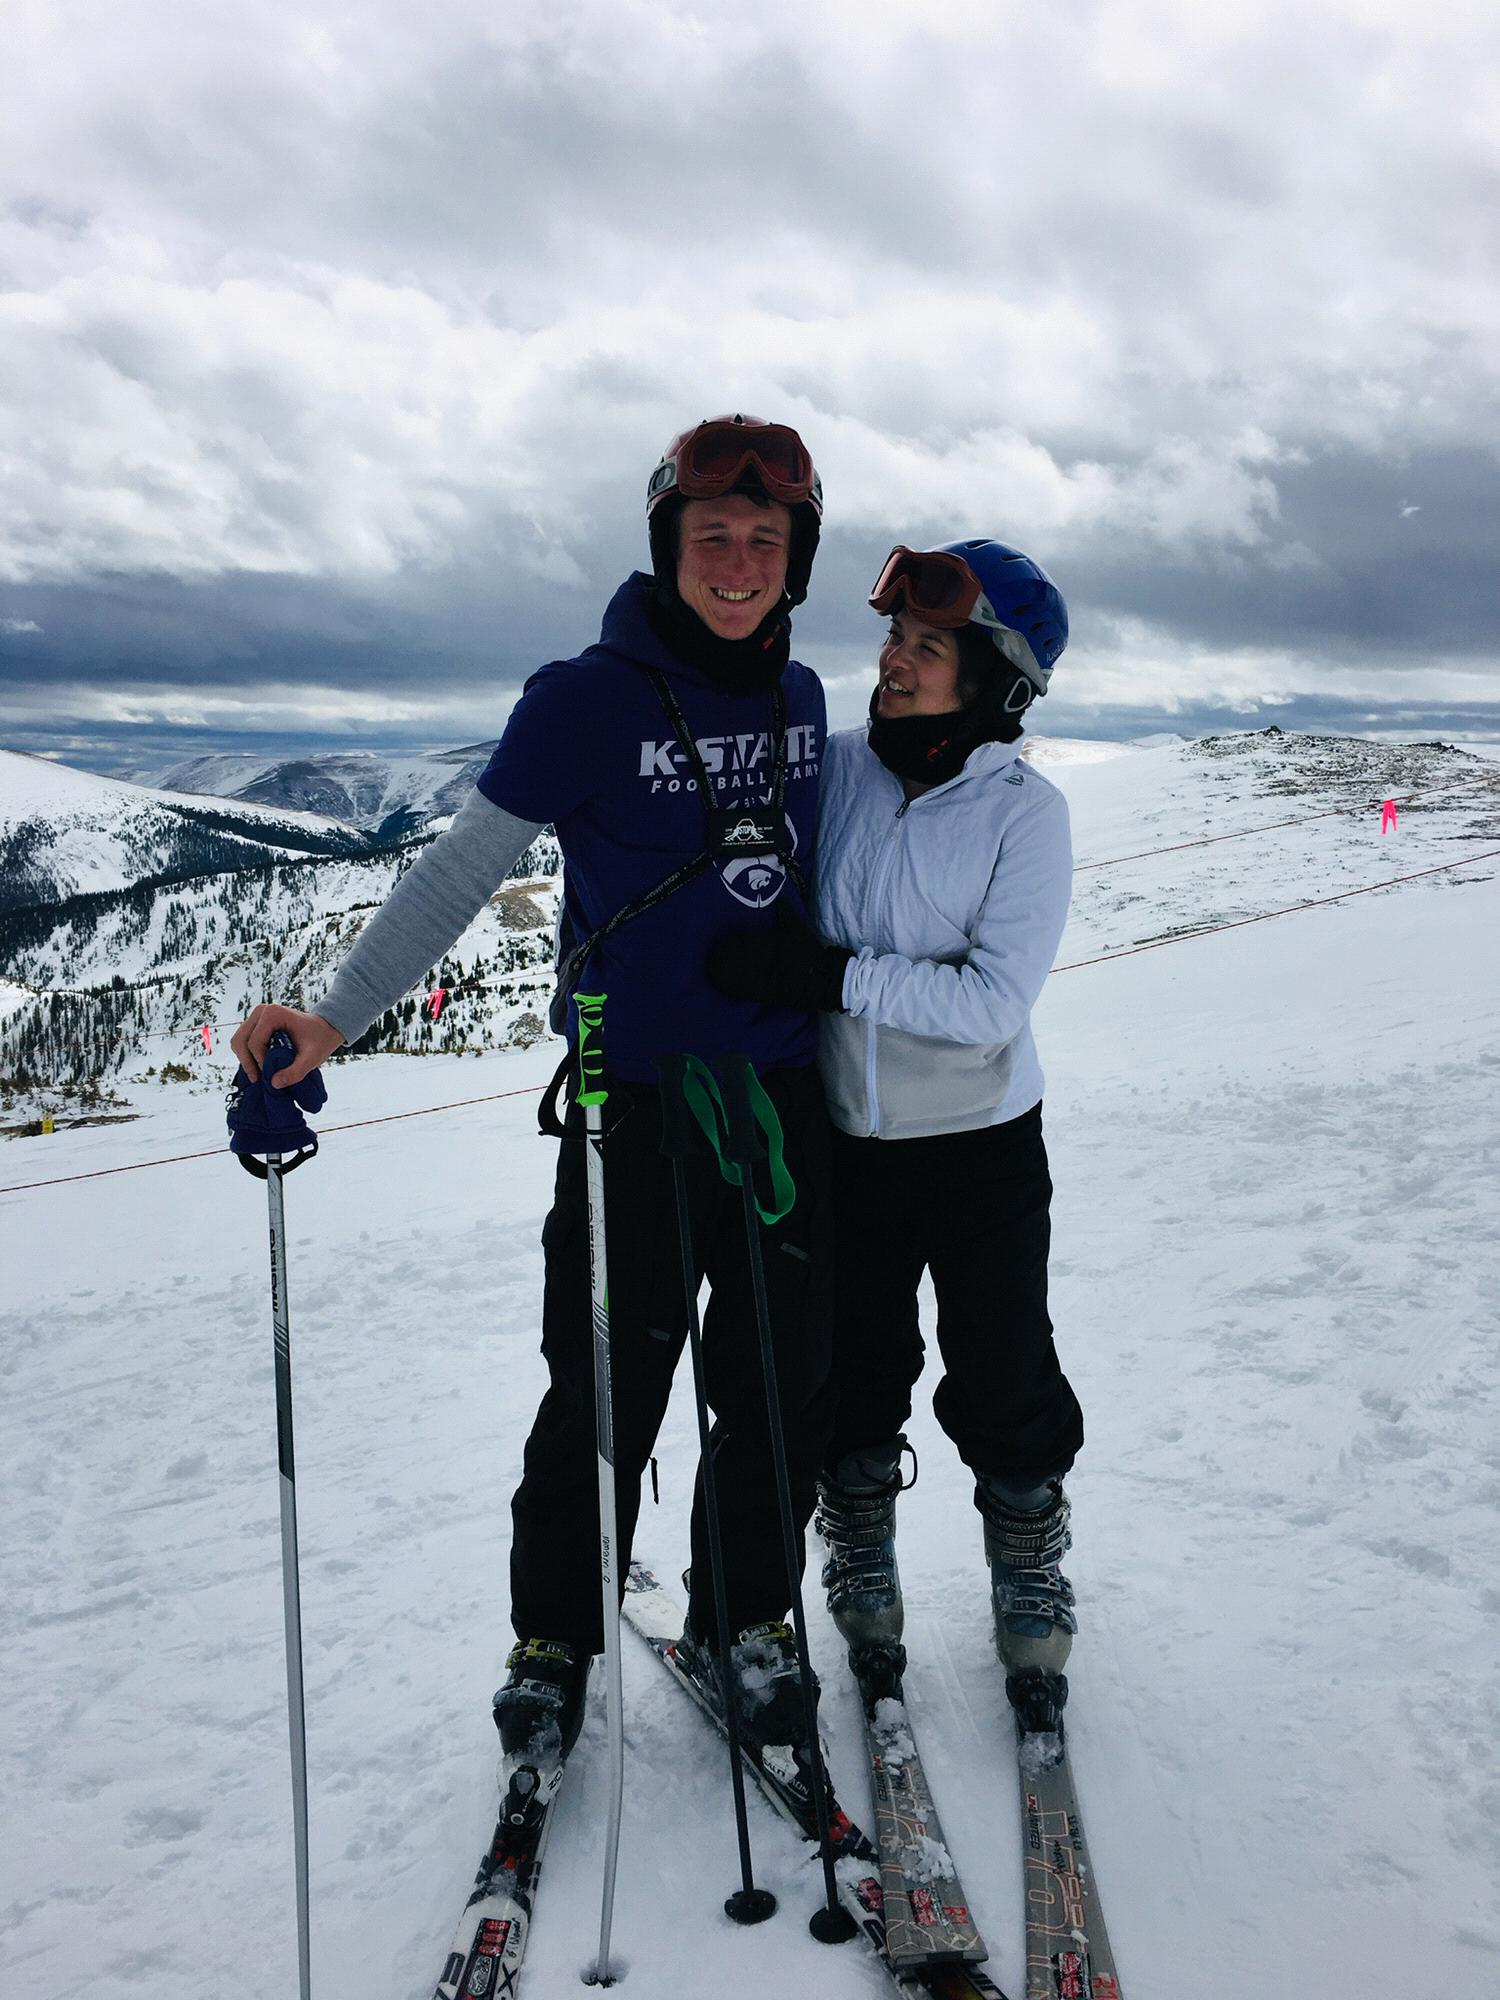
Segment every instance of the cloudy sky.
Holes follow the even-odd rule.
[[[1043,559],[1070,600],[1074,636],[1036,726],[1071,735],[1282,725],[1500,736],[1500,32],[1492,0],[1062,0],[430,1],[11,0],[3,14],[7,110],[0,128],[0,742],[122,771],[213,748],[442,747],[495,735],[529,668],[590,641],[615,583],[645,560],[643,486],[663,443],[686,420],[733,407],[795,423],[823,471],[828,525],[796,649],[826,676],[837,722],[861,711],[880,626],[863,601],[887,547],[990,532]]]

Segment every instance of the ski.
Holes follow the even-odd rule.
[[[530,1930],[532,1911],[557,1794],[555,1786],[528,1826],[516,1830],[501,1813],[431,2000],[515,2000]]]
[[[979,1963],[989,1956],[946,1843],[906,1706],[901,1678],[905,1665],[904,1648],[879,1646],[850,1652],[850,1663],[858,1686],[870,1766],[886,1934],[885,1954],[895,1971],[913,1974],[952,1961]]]
[[[1026,1917],[1026,2000],[1124,2000],[1087,1845],[1067,1748],[1061,1700],[1047,1702],[1042,1682],[1029,1692],[1024,1682],[1010,1684],[1017,1712],[1019,1789],[1023,1828],[1023,1865]]]
[[[878,1859],[874,1845],[835,1803],[830,1813],[839,1899],[892,1976],[897,1992],[909,2000],[1007,2000],[1001,1989],[974,1965],[957,1960],[933,1966],[919,1974],[897,1972],[887,1955],[883,1884],[871,1864]],[[706,1716],[722,1733],[723,1723],[716,1692],[682,1669],[673,1648],[683,1629],[684,1612],[649,1569],[633,1561],[627,1582],[622,1615]],[[810,1804],[791,1792],[746,1749],[742,1755],[745,1769],[774,1808],[812,1846],[818,1841]]]

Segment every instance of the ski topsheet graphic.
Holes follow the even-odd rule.
[[[1019,1733],[1018,1768],[1022,1818],[1026,1922],[1026,2000],[1124,2000],[1091,1864],[1065,1741],[1062,1730]]]
[[[892,1684],[884,1678],[872,1682],[857,1675],[870,1764],[886,1932],[885,1954],[896,1971],[914,1972],[955,1960],[979,1963],[988,1955],[947,1845],[915,1739],[914,1727],[897,1681],[894,1692],[881,1691]]]

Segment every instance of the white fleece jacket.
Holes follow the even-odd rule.
[[[1040,1101],[1044,1082],[1028,1019],[1056,955],[1068,911],[1072,864],[1068,811],[1063,795],[1010,745],[980,744],[957,777],[907,803],[900,781],[875,757],[862,728],[830,736],[823,766],[815,905],[821,935],[858,952],[846,971],[843,995],[847,1013],[824,1015],[819,1059],[835,1124],[853,1135],[894,1139],[973,1129],[1009,1121]]]

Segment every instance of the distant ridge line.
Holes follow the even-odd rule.
[[[1217,835],[1203,837],[1103,860],[1074,863],[1073,873],[1094,871],[1136,860],[1309,823],[1326,817],[1349,815],[1384,805],[1384,798],[1371,798],[1345,807],[1328,809],[1312,814]],[[1399,795],[1389,795],[1395,804],[1404,805],[1416,800],[1468,789],[1487,782],[1500,784],[1500,769],[1474,775],[1464,780]]]

